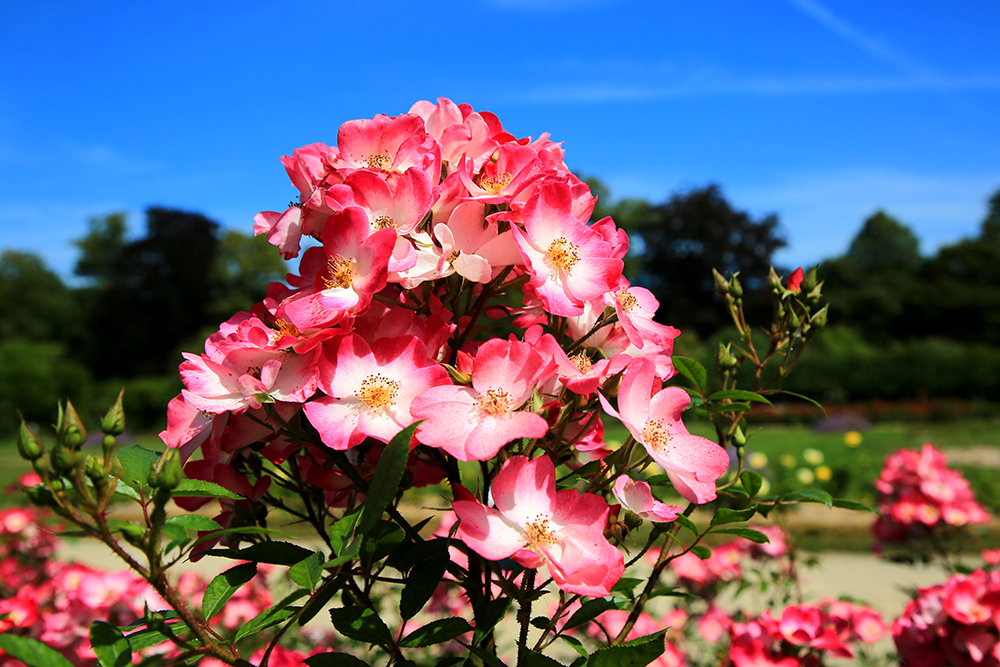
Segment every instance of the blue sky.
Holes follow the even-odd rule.
[[[756,216],[778,213],[791,245],[776,258],[785,265],[808,264],[843,252],[865,217],[881,207],[915,229],[925,253],[977,232],[988,196],[1000,187],[1000,3],[991,0],[885,3],[856,0],[703,0],[640,2],[604,0],[440,0],[432,5],[368,0],[361,2],[59,2],[8,0],[0,19],[5,45],[0,86],[0,245],[38,253],[65,277],[70,276],[76,252],[70,241],[86,233],[88,217],[128,210],[133,231],[141,232],[145,207],[159,205],[201,212],[224,225],[250,231],[255,212],[282,209],[295,194],[277,158],[308,142],[335,143],[338,125],[349,119],[404,113],[414,101],[442,96],[496,113],[512,134],[537,136],[545,131],[564,143],[570,168],[606,181],[615,197],[634,196],[660,202],[676,191],[717,182],[730,202]]]

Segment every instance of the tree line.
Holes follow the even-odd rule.
[[[8,249],[0,255],[0,432],[15,426],[15,407],[30,419],[46,421],[57,398],[70,396],[78,406],[103,405],[125,383],[138,426],[154,426],[162,421],[163,405],[181,389],[176,373],[181,351],[199,351],[205,337],[233,313],[262,300],[271,281],[283,280],[287,267],[265,240],[228,229],[197,213],[156,207],[146,210],[144,234],[130,235],[127,217],[119,212],[91,219],[86,234],[75,242],[79,254],[74,270],[80,285],[68,285],[36,255]],[[793,387],[833,399],[894,398],[936,393],[994,400],[1000,399],[1000,190],[990,200],[978,234],[924,255],[914,232],[887,212],[877,211],[864,222],[844,254],[824,260],[817,269],[830,305],[830,326],[816,342],[817,351],[805,359]],[[678,344],[685,353],[711,358],[713,341],[726,323],[724,306],[715,292],[711,269],[726,275],[739,272],[749,317],[762,324],[770,318],[767,276],[775,252],[788,244],[776,213],[756,217],[733,206],[715,183],[674,194],[661,204],[639,199],[615,199],[598,179],[587,180],[598,198],[594,221],[610,214],[631,237],[625,272],[633,283],[649,288],[661,303],[657,318],[684,331]],[[913,375],[914,367],[927,369],[927,376]],[[779,274],[788,275],[793,267],[778,267]]]

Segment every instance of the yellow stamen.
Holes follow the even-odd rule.
[[[388,228],[395,228],[396,224],[393,218],[388,216],[378,216],[373,223],[373,227],[376,231]]]
[[[485,190],[493,194],[499,194],[509,186],[513,179],[510,173],[505,172],[494,176],[482,176],[480,180],[480,187]]]
[[[616,296],[623,310],[627,312],[637,305],[638,301],[634,295],[633,295],[626,289],[617,293]]]
[[[511,401],[507,392],[501,389],[489,389],[486,393],[479,397],[478,402],[481,409],[490,414],[500,414],[507,413],[511,407]]]
[[[643,430],[643,438],[646,444],[661,454],[668,454],[672,448],[671,442],[672,438],[667,427],[663,425],[662,420],[648,421]]]
[[[356,274],[356,270],[352,261],[339,255],[328,259],[327,267],[329,275],[324,282],[327,289],[340,288],[346,288],[350,287]]]
[[[368,405],[371,410],[378,410],[394,404],[400,387],[399,383],[378,374],[369,376],[363,380],[361,388],[355,393],[356,397]]]
[[[530,546],[547,545],[553,545],[556,541],[554,530],[550,527],[548,515],[540,514],[525,524],[525,536],[526,540]]]
[[[592,363],[590,359],[586,354],[582,352],[570,357],[570,360],[583,376],[592,370]]]
[[[389,155],[385,154],[373,154],[364,159],[364,163],[367,168],[387,170],[391,163],[391,159]]]
[[[580,259],[578,252],[579,246],[569,241],[564,237],[560,237],[553,240],[547,251],[545,260],[548,265],[569,272],[572,268]]]
[[[280,335],[288,335],[297,337],[301,337],[301,333],[293,323],[285,319],[280,319],[276,321],[275,326]]]

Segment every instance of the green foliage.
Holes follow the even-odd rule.
[[[17,410],[21,411],[27,421],[43,424],[51,423],[55,417],[53,407],[58,401],[70,398],[84,414],[91,413],[93,404],[90,393],[91,383],[88,371],[83,365],[69,358],[65,344],[53,341],[31,341],[19,338],[0,340],[0,433],[13,434],[18,427]]]

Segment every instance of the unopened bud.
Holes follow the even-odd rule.
[[[775,292],[779,294],[783,293],[784,287],[780,278],[777,274],[773,266],[769,267],[768,283],[770,288]]]
[[[35,435],[28,427],[22,416],[21,420],[19,436],[17,445],[19,454],[22,458],[28,461],[34,461],[40,458],[44,453],[44,449],[42,445]]]
[[[813,315],[810,321],[811,325],[817,329],[822,328],[826,325],[827,321],[829,305],[827,303],[823,308]]]
[[[637,529],[643,522],[642,518],[631,512],[625,512],[622,521],[628,529],[630,531]]]
[[[125,425],[125,418],[123,406],[123,400],[124,388],[122,388],[114,404],[103,417],[101,423],[101,428],[103,433],[114,436],[120,435],[124,431]]]
[[[743,447],[746,443],[746,438],[741,427],[737,426],[733,434],[732,438],[734,443],[739,447]]]
[[[57,504],[55,498],[49,489],[40,485],[33,487],[28,487],[25,491],[30,501],[36,506],[46,508],[54,507]]]
[[[818,285],[817,269],[815,267],[805,275],[801,283],[802,292],[808,293],[812,292]]]
[[[102,465],[93,457],[88,455],[85,460],[85,473],[90,481],[92,482],[99,493],[103,495],[108,486],[108,477]]]
[[[739,364],[737,358],[732,354],[730,345],[720,343],[717,358],[718,368],[723,371],[729,370],[736,367]]]
[[[721,274],[714,268],[712,270],[713,279],[715,286],[715,291],[719,296],[723,296],[727,294],[729,290],[729,284]]]
[[[58,433],[61,441],[71,448],[77,448],[87,439],[87,432],[85,427],[71,402],[67,400],[65,409],[61,411],[59,416]]]
[[[180,459],[175,449],[167,448],[163,453],[151,472],[149,478],[149,482],[152,487],[168,492],[167,496],[169,499],[169,492],[176,488],[183,477],[183,473],[181,468]]]
[[[738,279],[738,273],[734,273],[732,277],[730,284],[730,293],[737,299],[741,298],[743,294],[742,287]]]
[[[795,312],[793,308],[789,313],[789,323],[792,329],[798,329],[801,323],[800,319]]]
[[[73,450],[61,443],[57,443],[50,453],[49,458],[52,470],[59,475],[68,476],[72,474],[78,462],[78,456]]]
[[[145,547],[146,530],[137,524],[129,523],[119,525],[119,531],[124,539],[131,545],[141,548]]]

